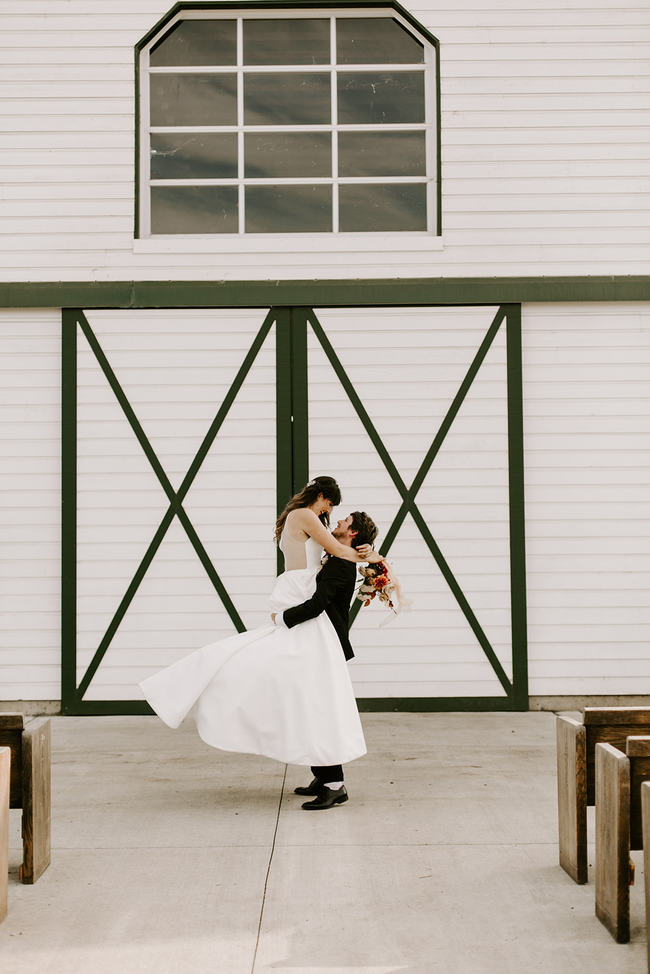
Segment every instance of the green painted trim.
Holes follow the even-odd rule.
[[[371,713],[408,712],[415,713],[440,712],[507,712],[512,710],[508,699],[504,697],[389,697],[385,698],[357,698],[356,702],[360,713]],[[129,716],[134,715],[155,716],[154,712],[146,702],[141,700],[117,700],[113,701],[80,701],[61,714],[68,716]]]
[[[372,307],[497,305],[519,303],[650,301],[650,275],[637,276],[523,277],[384,279],[277,281],[134,281],[108,282],[26,282],[0,283],[0,307],[14,308],[29,307],[107,309],[166,308],[267,308],[271,305],[321,307]]]
[[[291,341],[292,449],[292,467],[293,493],[298,491],[310,480],[309,463],[308,383],[307,322],[307,309],[299,308],[291,310]]]
[[[65,712],[65,716],[154,716],[154,712],[144,700],[115,700],[103,701],[81,700]]]
[[[62,463],[61,486],[62,495],[61,530],[61,709],[64,714],[76,703],[77,574],[76,569],[77,545],[77,333],[76,316],[74,312],[63,309],[62,316]]]
[[[360,712],[410,712],[414,713],[437,712],[508,712],[513,710],[508,697],[418,697],[396,698],[386,698],[357,698],[357,704]]]
[[[292,432],[291,428],[292,406],[291,381],[291,309],[284,308],[275,308],[276,324],[276,500],[278,517],[294,492],[292,470]],[[278,546],[277,553],[277,572],[279,576],[284,570],[284,557]]]
[[[348,376],[313,310],[308,313],[308,319],[316,336],[373,445],[413,519],[466,619],[506,693],[510,694],[512,690],[511,683],[470,605],[431,533],[413,498],[401,477]],[[493,339],[504,315],[499,312],[490,327],[489,333]],[[352,608],[350,624],[354,622],[360,606],[358,601]],[[379,550],[383,555],[388,553],[384,543]]]
[[[307,362],[307,322],[305,309],[283,308],[276,309],[277,322],[276,333],[276,490],[278,515],[290,498],[309,481]],[[284,559],[279,548],[277,554],[277,570],[279,575],[284,569]]]
[[[312,0],[305,2],[273,2],[269,0],[254,0],[250,3],[227,0],[223,2],[217,1],[209,3],[177,2],[135,46],[135,126],[134,143],[135,149],[134,236],[137,240],[140,236],[140,100],[140,57],[142,50],[177,13],[188,10],[237,10],[274,8],[281,9],[315,9],[386,8],[395,10],[419,33],[429,42],[436,52],[435,92],[436,114],[436,235],[442,236],[442,169],[440,41],[426,28],[401,4],[392,0],[358,0],[326,0],[322,3]],[[87,306],[84,301],[75,302]]]
[[[513,705],[516,710],[527,711],[529,707],[528,692],[527,599],[525,546],[523,393],[522,362],[521,306],[515,305],[507,308],[506,319],[508,417],[508,435],[509,519],[511,594],[511,631],[513,674]]]
[[[107,380],[170,502],[169,507],[133,577],[76,691],[77,699],[81,701],[137,591],[174,517],[178,517],[206,572],[238,632],[246,631],[244,624],[182,505],[184,499],[259,351],[271,328],[274,319],[273,312],[268,313],[208,431],[179,489],[176,493],[167,477],[83,312],[72,312],[75,324],[79,324]]]

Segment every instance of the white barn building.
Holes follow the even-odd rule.
[[[161,0],[3,0],[0,10],[1,79],[0,364],[2,371],[2,578],[0,706],[79,714],[148,713],[136,684],[149,674],[214,638],[264,623],[277,560],[272,535],[277,508],[312,475],[332,474],[343,487],[343,513],[364,508],[374,517],[413,606],[390,623],[374,604],[354,619],[352,676],[361,709],[552,709],[586,701],[633,700],[650,692],[650,63],[650,9],[636,0],[563,0],[551,10],[537,0],[421,0],[407,9],[393,2],[188,2],[169,7]]]

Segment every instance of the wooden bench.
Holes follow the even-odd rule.
[[[0,747],[0,923],[4,920],[7,914],[8,896],[8,861],[9,829],[9,803],[10,781],[10,749],[6,747]]]
[[[644,859],[645,898],[646,918],[647,967],[649,973],[650,971],[650,935],[648,932],[648,918],[650,918],[650,782],[642,782],[641,787],[642,824]]]
[[[10,808],[22,808],[23,860],[19,875],[24,884],[34,884],[50,863],[51,805],[51,735],[49,718],[38,718],[26,721],[21,713],[0,713],[0,747],[9,747],[11,752],[10,785]]]
[[[558,716],[556,725],[557,749],[559,860],[562,867],[575,882],[582,884],[588,882],[587,841],[587,806],[595,803],[595,748],[597,743],[608,743],[625,752],[626,737],[650,733],[650,708],[632,707],[628,708],[585,708],[582,723],[569,717]]]
[[[641,806],[642,783],[650,780],[650,736],[631,736],[627,739],[625,753],[610,744],[597,744],[596,749],[596,915],[619,943],[628,943],[630,938],[630,903],[629,888],[634,882],[634,864],[630,858],[630,851],[643,849],[643,836]]]

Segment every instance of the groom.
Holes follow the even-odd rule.
[[[350,660],[354,655],[348,635],[350,605],[355,588],[357,563],[328,555],[326,563],[317,575],[315,594],[303,603],[285,610],[282,614],[273,614],[273,621],[277,625],[290,628],[316,617],[325,611],[338,635],[346,660]],[[344,777],[341,765],[325,767],[311,767],[314,778],[309,786],[296,788],[295,793],[300,795],[315,796],[313,801],[303,803],[302,808],[309,810],[327,809],[347,801],[348,797],[343,781]],[[368,515],[362,512],[354,512],[343,520],[339,520],[332,534],[339,542],[350,547],[355,547],[365,544],[372,545],[379,531]]]

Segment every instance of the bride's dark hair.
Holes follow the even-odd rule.
[[[320,476],[313,479],[290,499],[276,522],[275,533],[276,542],[278,543],[288,514],[294,510],[311,506],[321,494],[335,506],[341,503],[341,494],[339,486],[334,478],[327,476]],[[320,519],[325,526],[329,526],[329,514],[325,512],[320,515]]]

